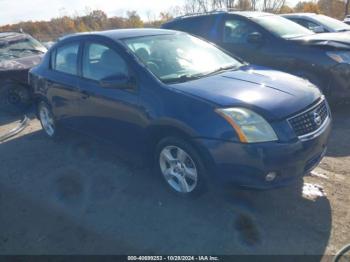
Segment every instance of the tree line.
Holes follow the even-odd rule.
[[[0,26],[0,31],[23,31],[32,35],[36,38],[42,41],[49,41],[54,40],[64,35],[77,32],[94,31],[124,28],[153,27],[158,27],[166,21],[180,15],[205,12],[209,12],[215,10],[242,10],[263,11],[275,13],[310,12],[325,14],[332,17],[342,20],[348,13],[350,0],[323,0],[301,1],[294,7],[287,6],[287,0],[186,0],[184,6],[175,6],[166,11],[160,13],[157,17],[152,17],[150,13],[144,22],[136,11],[128,11],[125,17],[113,16],[115,17],[107,17],[106,13],[100,10],[87,10],[85,15],[62,15],[49,21],[30,21],[9,25]]]

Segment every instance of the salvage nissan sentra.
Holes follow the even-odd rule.
[[[30,81],[37,104],[37,115],[46,134],[50,137],[56,137],[63,126],[75,129],[103,140],[125,145],[132,149],[154,155],[157,170],[171,190],[183,195],[193,195],[201,192],[214,178],[244,186],[259,188],[271,188],[287,184],[310,172],[324,156],[331,127],[331,114],[326,100],[317,87],[305,80],[291,75],[266,68],[246,64],[207,42],[187,34],[169,30],[153,29],[126,29],[71,35],[62,39],[51,48],[40,65],[30,70]]]

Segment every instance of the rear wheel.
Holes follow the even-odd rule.
[[[193,196],[203,192],[205,188],[205,168],[199,155],[193,146],[183,139],[174,137],[169,137],[161,140],[158,144],[156,152],[157,156],[157,164],[159,172],[170,189],[183,196]]]
[[[38,103],[38,116],[42,127],[46,135],[50,137],[50,138],[54,138],[57,137],[58,134],[56,120],[55,122],[54,116],[50,107],[46,102],[42,101]]]

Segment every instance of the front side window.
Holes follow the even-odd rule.
[[[52,69],[61,72],[73,75],[77,75],[77,65],[78,59],[79,43],[71,43],[57,48],[55,53],[55,57],[52,61]]]
[[[122,57],[114,50],[104,45],[96,43],[89,43],[85,45],[83,59],[83,77],[94,80],[99,81],[106,78],[121,75],[128,75],[128,68],[126,63]]]
[[[224,29],[224,34],[223,39],[225,44],[226,43],[243,44],[248,43],[247,39],[250,34],[258,31],[255,27],[249,24],[248,22],[240,20],[229,20],[225,22]]]
[[[187,34],[181,33],[177,34],[161,35],[138,37],[124,40],[125,44],[154,75],[164,82],[188,81],[194,78],[199,78],[212,73],[229,68],[238,68],[243,64],[209,43]]]

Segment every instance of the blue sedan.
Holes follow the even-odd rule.
[[[62,127],[67,127],[109,142],[124,145],[133,150],[154,156],[158,172],[170,189],[182,195],[195,195],[203,191],[214,179],[254,188],[271,188],[287,184],[310,172],[321,160],[325,153],[331,128],[331,115],[327,102],[319,89],[309,82],[294,76],[267,68],[250,65],[232,56],[210,43],[185,33],[158,29],[126,29],[70,35],[57,42],[46,54],[41,64],[30,71],[29,79],[37,106],[37,115],[46,134],[52,138],[59,136]]]

